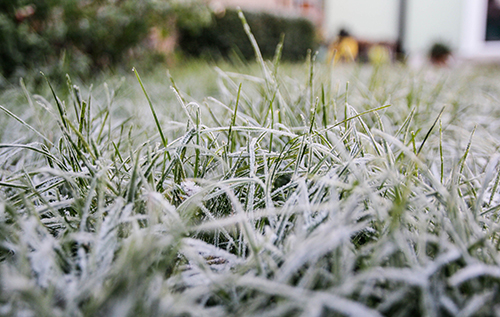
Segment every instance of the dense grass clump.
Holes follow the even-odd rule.
[[[93,316],[97,315],[192,316],[252,315],[357,316],[492,316],[499,308],[499,163],[499,71],[477,68],[412,70],[402,66],[339,66],[332,69],[308,59],[305,65],[280,65],[279,50],[273,63],[262,60],[242,73],[217,69],[217,75],[196,71],[196,78],[182,84],[166,78],[143,82],[139,74],[88,89],[76,87],[68,78],[67,90],[57,86],[43,95],[32,95],[21,88],[4,92],[0,104],[0,315]],[[202,98],[204,86],[213,97]]]

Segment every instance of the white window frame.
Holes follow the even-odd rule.
[[[463,12],[461,36],[461,42],[459,54],[463,57],[468,58],[495,58],[500,59],[500,41],[485,41],[487,12],[488,0],[463,0]]]

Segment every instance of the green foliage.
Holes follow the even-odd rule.
[[[236,10],[226,10],[223,16],[214,15],[212,24],[205,27],[193,29],[179,23],[180,38],[179,43],[181,50],[188,55],[199,57],[226,58],[235,53],[246,60],[250,60],[255,57],[252,45],[248,40],[242,26]],[[302,60],[306,57],[308,49],[313,49],[317,46],[315,26],[309,20],[302,18],[294,18],[278,16],[266,13],[245,12],[246,18],[258,43],[264,58],[272,58],[283,34],[285,35],[282,59],[293,61]]]
[[[45,39],[40,29],[42,21],[46,20],[48,16],[48,10],[51,2],[47,1],[34,1],[34,4],[28,4],[27,1],[15,0],[4,0],[0,2],[0,44],[0,73],[6,77],[11,76],[18,66],[30,67],[38,61],[43,60],[50,51],[50,42]]]
[[[206,19],[202,17],[208,11],[194,1],[186,3],[169,0],[162,1],[150,0],[124,0],[120,1],[106,0],[99,1],[69,0],[4,0],[0,5],[2,9],[0,15],[0,72],[5,77],[9,77],[19,70],[41,68],[48,65],[52,66],[48,73],[55,71],[59,77],[66,72],[77,74],[85,74],[90,71],[113,66],[123,61],[132,48],[146,41],[151,27],[155,26],[165,33],[171,32],[176,15],[181,21],[185,17],[193,25],[193,20],[202,25]],[[185,9],[186,4],[191,9]],[[190,16],[185,15],[189,10]]]
[[[432,59],[436,59],[445,58],[449,56],[452,52],[450,47],[446,44],[439,42],[437,42],[432,45],[429,51],[429,57]]]

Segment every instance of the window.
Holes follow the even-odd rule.
[[[488,0],[487,13],[486,22],[485,41],[500,41],[500,0]]]

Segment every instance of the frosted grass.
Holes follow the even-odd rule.
[[[208,74],[195,70],[193,76],[213,78],[204,85],[156,74],[153,81],[137,73],[86,90],[70,82],[67,87],[54,87],[55,95],[31,96],[26,88],[2,94],[0,156],[0,314],[29,316],[146,315],[157,316],[292,315],[315,316],[492,316],[498,312],[500,201],[498,190],[500,175],[498,149],[500,115],[498,70],[475,67],[413,70],[396,64],[379,67],[344,65],[331,69],[315,62],[313,55],[302,65],[280,64],[278,48],[274,62],[261,60],[241,73],[224,65]],[[215,81],[219,88],[212,96],[198,97]],[[193,87],[200,88],[193,94],[187,93]]]

